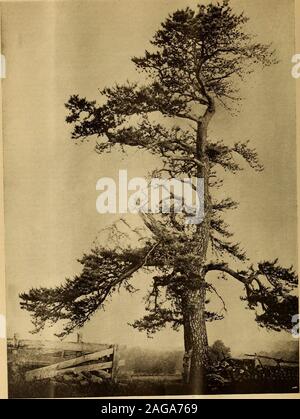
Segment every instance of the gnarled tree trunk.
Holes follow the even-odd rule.
[[[193,285],[187,289],[182,300],[183,317],[185,352],[185,357],[190,356],[190,361],[188,371],[184,374],[189,376],[184,378],[188,381],[192,388],[193,393],[198,394],[204,394],[206,387],[205,370],[208,364],[208,342],[205,318],[205,301],[206,289],[204,276],[202,274],[202,268],[201,263],[204,264],[206,256],[209,240],[209,236],[211,212],[211,203],[208,180],[209,178],[209,166],[207,163],[205,154],[208,125],[215,111],[213,102],[209,107],[197,127],[197,156],[199,161],[203,162],[203,166],[198,168],[198,177],[204,179],[204,209],[205,213],[203,222],[197,226],[197,230],[195,238],[195,252],[198,257],[197,261],[200,265],[194,267],[194,274],[198,273],[195,282],[192,278]]]
[[[192,390],[195,394],[201,394],[205,392],[205,369],[208,363],[208,343],[205,319],[205,284],[203,280],[202,286],[197,289],[191,289],[186,292],[184,304],[184,332],[185,352],[185,356],[190,358],[188,367],[188,371],[185,372],[185,381],[191,384]]]

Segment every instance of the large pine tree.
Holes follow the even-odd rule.
[[[257,265],[249,264],[246,254],[233,239],[223,218],[224,211],[238,207],[230,197],[217,202],[215,190],[221,186],[220,168],[235,174],[240,170],[240,157],[255,171],[263,170],[256,153],[247,143],[238,141],[232,146],[208,136],[208,128],[216,112],[222,108],[231,109],[239,103],[239,85],[247,75],[260,67],[265,68],[276,63],[275,53],[270,46],[255,42],[254,37],[245,31],[246,17],[233,11],[227,0],[218,4],[200,5],[195,11],[190,8],[176,11],[165,20],[151,41],[151,52],[146,51],[143,57],[133,59],[137,69],[145,74],[145,84],[129,83],[104,89],[102,93],[104,99],[101,105],[75,95],[71,96],[66,106],[69,111],[67,122],[73,124],[73,140],[83,140],[92,136],[96,139],[95,151],[100,154],[119,146],[120,151],[128,146],[146,150],[161,158],[162,166],[155,172],[166,178],[198,177],[204,179],[204,220],[198,225],[185,224],[185,214],[142,214],[144,225],[149,232],[137,247],[119,248],[96,247],[82,257],[82,273],[54,288],[34,288],[20,295],[22,308],[30,312],[37,332],[48,322],[66,321],[61,336],[83,326],[117,289],[124,287],[130,292],[135,291],[130,281],[137,270],[150,269],[154,273],[146,304],[147,314],[132,326],[153,333],[169,323],[176,329],[183,327],[185,351],[191,354],[191,368],[190,381],[199,394],[203,389],[205,368],[208,362],[208,348],[206,321],[222,318],[221,314],[209,312],[205,309],[208,291],[214,293],[223,301],[218,289],[208,282],[206,275],[213,270],[243,283],[245,293],[242,297],[256,313],[256,320],[262,326],[279,331],[291,329],[291,316],[298,311],[298,300],[291,292],[297,285],[297,277],[292,268],[283,268],[275,261],[261,261]],[[227,262],[229,256],[244,264],[242,270],[234,270]]]

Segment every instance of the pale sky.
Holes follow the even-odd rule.
[[[32,287],[57,285],[80,271],[80,266],[76,261],[84,252],[88,252],[99,230],[117,218],[96,213],[96,181],[103,176],[116,178],[119,169],[128,169],[128,176],[144,176],[156,166],[153,157],[140,151],[130,151],[127,155],[116,152],[99,156],[93,152],[93,142],[76,145],[70,138],[71,127],[65,123],[66,112],[64,105],[71,94],[77,93],[90,99],[101,99],[98,90],[118,82],[137,79],[130,57],[142,55],[152,36],[168,13],[199,2],[180,0],[104,0],[75,2],[18,2],[1,3],[3,52],[6,57],[7,76],[3,83],[3,96],[6,269],[8,335],[19,333],[21,337],[28,337],[32,327],[28,313],[20,310],[18,294]],[[239,209],[231,213],[227,219],[253,262],[278,257],[284,265],[296,264],[296,151],[295,128],[295,82],[291,76],[291,58],[294,53],[294,2],[290,0],[231,0],[232,7],[237,11],[244,10],[250,18],[249,29],[258,35],[259,42],[272,42],[278,53],[280,64],[252,75],[240,91],[243,100],[239,114],[235,118],[220,108],[211,124],[209,136],[230,142],[249,139],[258,152],[265,167],[265,172],[260,174],[247,170],[236,176],[226,177],[224,197],[230,195],[241,204]],[[183,343],[182,333],[163,331],[150,340],[145,335],[126,325],[143,315],[143,297],[150,278],[143,274],[138,274],[133,281],[142,292],[132,295],[121,292],[82,329],[84,340],[162,348],[180,348]],[[208,325],[209,342],[220,338],[236,353],[271,349],[275,343],[284,339],[292,339],[288,334],[268,332],[259,328],[253,320],[254,316],[239,300],[241,285],[229,278],[219,285],[227,304],[228,310],[225,320]],[[54,329],[47,329],[42,335],[51,338]]]

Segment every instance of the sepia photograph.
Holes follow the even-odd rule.
[[[168,397],[234,395],[299,394],[299,330],[297,212],[297,129],[296,84],[300,74],[300,56],[295,49],[295,0],[68,0],[64,1],[1,1],[1,55],[6,333],[8,398]]]

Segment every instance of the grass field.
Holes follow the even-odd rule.
[[[194,394],[193,389],[182,383],[181,376],[177,375],[171,376],[139,376],[121,379],[116,384],[110,381],[106,381],[102,383],[86,383],[83,385],[73,382],[64,383],[47,380],[31,382],[29,383],[20,378],[20,379],[9,382],[9,398],[53,398],[76,397],[137,396],[185,395]],[[296,387],[292,387],[281,382],[249,382],[232,382],[220,391],[213,390],[206,393],[209,394],[219,394],[276,393],[296,393],[300,390]]]

